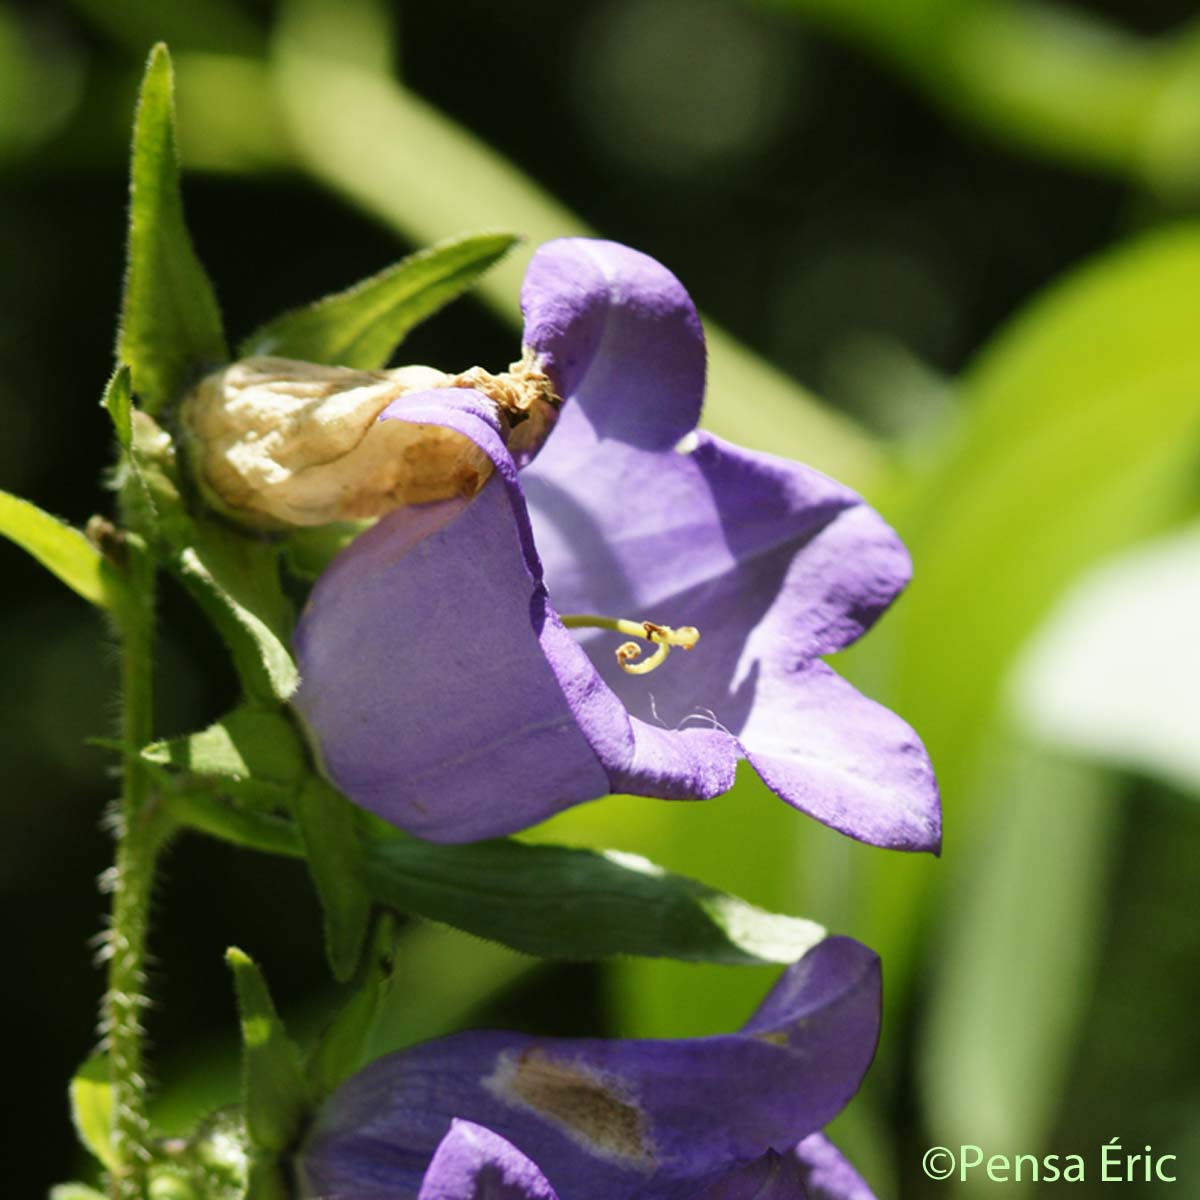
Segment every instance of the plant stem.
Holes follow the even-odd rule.
[[[111,1195],[114,1200],[144,1200],[148,1134],[141,1014],[147,1003],[143,994],[148,916],[157,855],[164,839],[163,821],[157,817],[150,777],[142,764],[128,753],[124,758],[121,801],[117,820],[115,865],[112,877],[112,899],[107,990],[103,1002],[102,1026],[110,1065],[113,1101]],[[138,541],[130,537],[128,544],[129,597],[117,617],[121,639],[122,740],[127,747],[141,747],[151,740],[153,727],[154,566]]]

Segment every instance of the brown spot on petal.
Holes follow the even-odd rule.
[[[500,1100],[531,1111],[556,1126],[592,1154],[640,1170],[651,1171],[657,1163],[644,1112],[620,1081],[594,1073],[577,1063],[555,1058],[536,1046],[515,1055],[503,1055],[494,1073],[483,1084]]]

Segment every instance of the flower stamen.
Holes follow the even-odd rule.
[[[595,614],[562,615],[562,623],[569,628],[600,628],[615,631],[655,646],[655,652],[645,659],[640,659],[645,647],[637,641],[628,641],[616,648],[615,655],[620,666],[627,673],[635,675],[647,674],[659,667],[666,659],[672,648],[693,649],[699,641],[700,633],[694,626],[683,626],[676,628],[654,622],[603,617]]]

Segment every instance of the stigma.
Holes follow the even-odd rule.
[[[615,651],[617,662],[626,673],[633,675],[644,675],[656,670],[666,659],[673,647],[691,651],[697,644],[700,637],[699,629],[691,626],[673,627],[650,621],[638,621],[587,614],[562,616],[561,620],[566,628],[599,628],[611,630],[639,640],[623,642]],[[644,643],[654,647],[654,652],[646,658],[642,657],[645,647]]]

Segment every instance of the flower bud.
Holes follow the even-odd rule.
[[[406,392],[454,385],[455,378],[429,367],[411,366],[385,371],[364,371],[271,357],[257,357],[237,362],[205,378],[183,402],[181,419],[192,468],[206,499],[218,510],[246,525],[261,529],[375,518],[398,506],[473,495],[493,471],[491,461],[469,438],[441,426],[377,420],[384,408]]]

